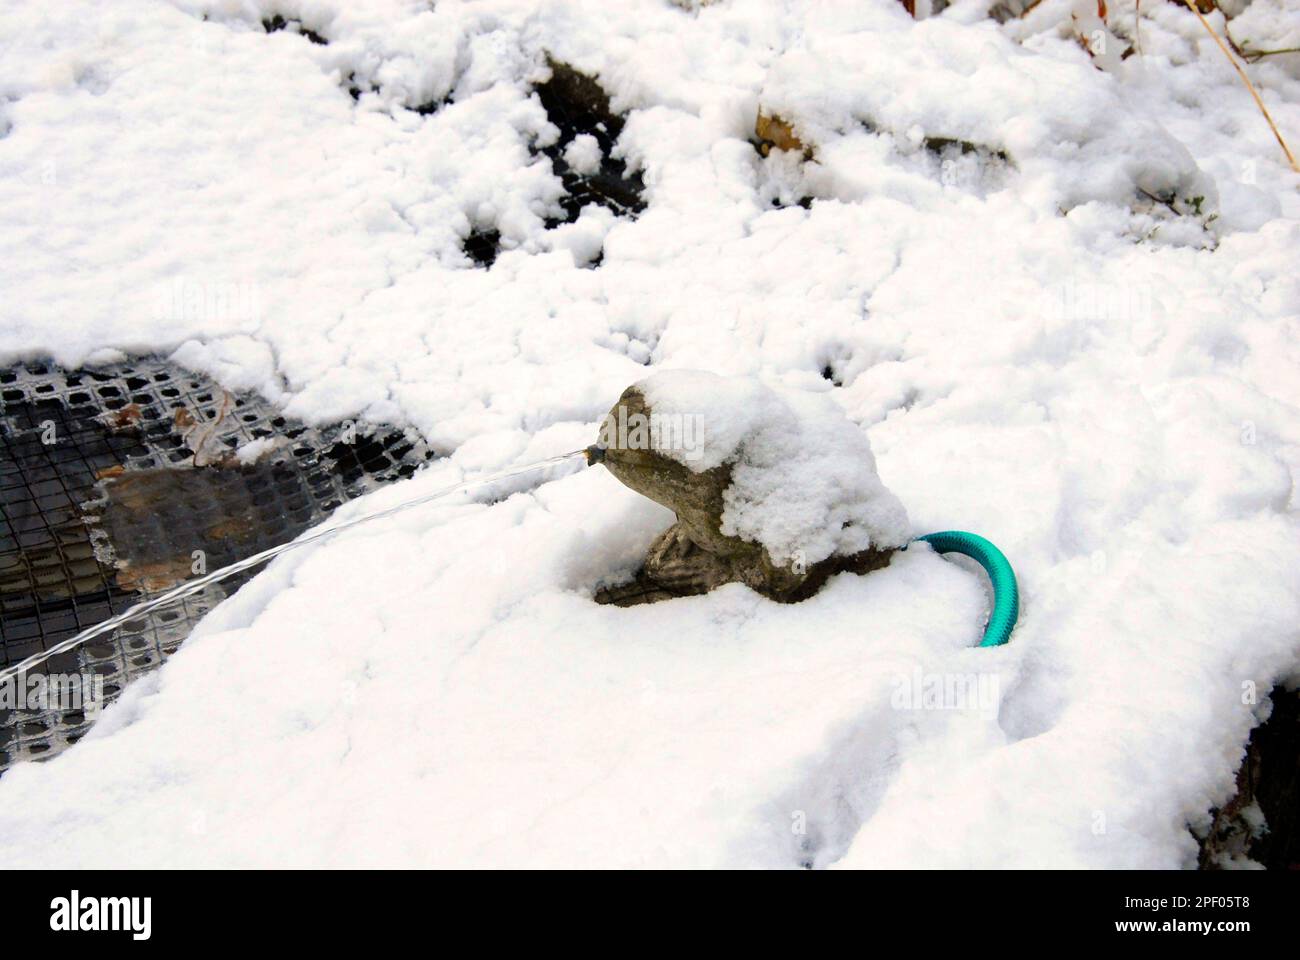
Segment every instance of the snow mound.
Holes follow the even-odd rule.
[[[826,179],[841,191],[857,177],[853,169],[870,140],[884,136],[896,152],[916,152],[925,144],[963,144],[1020,169],[1022,195],[1055,202],[1067,209],[1093,200],[1128,205],[1143,191],[1158,196],[1199,197],[1213,208],[1214,184],[1202,174],[1188,149],[1163,128],[1157,118],[1119,85],[1096,77],[1096,69],[1084,53],[1062,42],[1034,51],[1008,44],[993,21],[964,24],[941,18],[915,23],[894,8],[864,4],[833,17],[813,18],[804,43],[777,58],[765,80],[760,102],[794,124],[800,136],[819,146]]]
[[[872,548],[899,548],[911,538],[904,506],[882,484],[867,435],[826,395],[770,387],[751,377],[724,377],[702,371],[676,370],[661,372],[636,384],[655,415],[677,422],[697,417],[701,429],[698,445],[663,442],[672,432],[652,433],[658,451],[698,472],[730,463],[733,480],[725,492],[721,533],[764,545],[774,562],[783,563],[797,555],[811,565],[833,555],[847,556]]]
[[[449,500],[284,556],[206,620],[163,670],[129,689],[83,741],[48,764],[21,764],[0,780],[0,865],[68,863],[126,866],[448,866],[771,867],[826,866],[842,853],[887,779],[862,773],[886,765],[916,723],[946,718],[890,706],[899,685],[943,659],[976,671],[981,592],[974,578],[929,551],[911,550],[870,576],[840,575],[811,600],[792,606],[769,601],[736,583],[702,597],[627,609],[596,604],[590,595],[610,567],[631,570],[662,525],[664,511],[597,468],[485,506]],[[406,482],[346,505],[344,515],[366,513],[457,481],[458,465],[443,461]],[[972,713],[985,728],[997,724],[992,709]],[[863,635],[862,612],[871,611],[871,635]]]

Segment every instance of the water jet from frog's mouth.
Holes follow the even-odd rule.
[[[325,525],[298,538],[261,551],[207,574],[184,582],[154,597],[142,602],[0,672],[0,684],[21,675],[59,653],[70,650],[119,627],[124,623],[269,561],[290,550],[326,539],[360,525],[384,519],[456,494],[477,490],[510,479],[582,458],[588,463],[598,462],[587,448],[501,471],[488,476],[460,482],[382,510],[349,520]]]

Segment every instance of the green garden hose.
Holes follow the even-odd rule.
[[[1019,608],[1018,587],[1014,571],[1004,554],[987,539],[972,533],[961,531],[941,531],[916,538],[927,543],[938,553],[959,553],[970,557],[978,562],[990,577],[994,595],[994,603],[980,647],[992,647],[1007,643],[1018,618]]]

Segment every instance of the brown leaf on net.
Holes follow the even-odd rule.
[[[190,556],[177,556],[159,562],[137,565],[129,561],[119,561],[116,577],[117,584],[124,590],[156,593],[170,588],[188,579],[192,572],[191,566],[192,562]]]
[[[139,404],[133,403],[114,411],[107,411],[96,418],[112,432],[118,433],[137,429],[140,421],[142,412]]]
[[[213,465],[219,466],[226,465],[231,459],[231,452],[221,442],[217,434],[219,429],[233,407],[235,399],[227,392],[223,390],[221,403],[214,418],[209,422],[200,421],[189,409],[182,407],[176,409],[173,415],[174,424],[186,446],[193,454],[193,465],[197,467]]]

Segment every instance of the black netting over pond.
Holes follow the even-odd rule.
[[[412,473],[433,455],[418,437],[400,430],[373,430],[347,423],[318,429],[289,421],[255,395],[233,396],[205,378],[156,360],[140,360],[114,367],[75,372],[37,364],[0,371],[0,669],[13,666],[181,582],[293,538],[328,517],[340,504]],[[17,760],[47,758],[83,736],[95,716],[77,697],[59,699],[48,694],[61,677],[93,678],[105,701],[113,700],[129,680],[156,668],[180,645],[198,619],[251,576],[252,571],[134,619],[110,633],[53,656],[19,680],[43,688],[39,704],[12,683],[0,686],[0,772]]]

